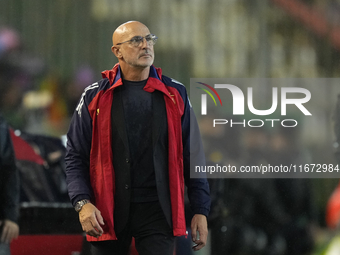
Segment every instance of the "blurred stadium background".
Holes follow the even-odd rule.
[[[138,20],[146,24],[159,38],[155,48],[155,66],[162,67],[163,73],[176,79],[189,86],[191,77],[238,78],[254,77],[285,78],[289,77],[302,78],[338,78],[340,74],[340,1],[336,0],[150,0],[127,0],[123,1],[101,0],[61,0],[57,1],[45,0],[1,0],[0,5],[0,111],[14,129],[33,134],[59,137],[67,132],[68,124],[76,104],[84,88],[100,78],[101,70],[110,69],[117,62],[110,50],[112,33],[117,26],[129,20]],[[320,105],[326,113],[327,125],[309,134],[319,158],[326,158],[330,161],[340,162],[331,151],[335,151],[332,145],[335,141],[333,115],[335,105],[330,105],[327,96],[333,94],[327,87],[320,87]],[[313,184],[313,196],[317,211],[317,222],[320,227],[318,238],[321,247],[335,233],[326,229],[325,214],[327,202],[339,180],[331,179],[314,179]],[[324,145],[325,137],[319,133],[326,134],[328,144]],[[317,148],[317,144],[321,144],[329,149]]]

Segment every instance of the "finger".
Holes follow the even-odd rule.
[[[192,241],[195,242],[197,237],[197,226],[196,225],[192,225],[191,228],[191,233]]]
[[[102,235],[95,229],[93,229],[87,232],[88,236],[89,235],[97,238],[98,237]]]
[[[94,231],[99,233],[95,228],[93,225],[94,225],[90,219],[89,221],[88,221],[84,224],[85,232],[87,232]]]
[[[6,232],[5,234],[5,229],[3,229],[1,235],[0,242],[3,243],[5,242],[5,238]]]
[[[201,240],[201,242],[206,243],[207,239],[207,232],[205,231],[199,231],[199,240]]]
[[[91,222],[92,226],[98,231],[100,235],[103,233],[103,230],[96,219],[92,219]]]
[[[206,245],[202,242],[200,242],[200,243],[194,246],[193,249],[195,251],[197,251],[204,247]]]
[[[1,238],[1,242],[6,243],[7,243],[8,229],[8,227],[5,223],[3,230]]]
[[[199,233],[199,239],[195,240],[194,243],[197,244],[193,246],[192,249],[195,251],[197,251],[204,247],[206,245],[207,237],[207,233],[204,231],[198,231]]]
[[[16,228],[14,232],[13,239],[17,239],[19,235],[19,228]]]
[[[87,224],[84,228],[86,230],[84,230],[88,235],[96,237],[100,236],[100,233],[94,228],[93,227],[91,224]]]
[[[202,242],[202,240],[198,239],[193,242],[197,245],[196,246],[201,244]]]
[[[98,230],[93,227],[90,228],[92,229],[89,229],[88,233],[92,236],[97,238],[97,237],[101,236],[101,234]]]
[[[105,225],[103,218],[101,215],[100,211],[96,211],[96,213],[95,211],[96,217],[98,221],[101,225]]]
[[[92,236],[95,235],[95,236],[100,235],[104,232],[103,231],[99,224],[93,215],[92,217],[85,220],[82,220],[81,223],[83,230],[84,231],[88,234]],[[92,233],[94,234],[90,234],[90,232]]]
[[[14,235],[13,230],[13,228],[9,227],[11,228],[8,229],[7,240],[6,239],[7,243],[10,243],[11,242],[13,238],[13,233]]]

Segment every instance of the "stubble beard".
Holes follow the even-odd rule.
[[[143,68],[150,67],[153,63],[154,59],[154,55],[152,51],[145,50],[143,53],[139,54],[137,60],[134,64],[135,67],[139,67]],[[143,59],[145,54],[147,54],[150,56],[146,59]],[[144,63],[139,63],[141,62],[140,60],[142,59]],[[145,63],[146,62],[148,63]]]

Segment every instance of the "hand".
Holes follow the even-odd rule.
[[[99,224],[104,225],[104,222],[100,211],[91,203],[86,203],[82,208],[79,213],[79,220],[82,226],[83,231],[84,231],[89,235],[97,238],[101,236],[103,234],[103,230]]]
[[[195,214],[191,222],[191,231],[192,241],[196,244],[193,248],[194,251],[197,251],[204,247],[206,244],[208,233],[207,223],[207,219],[205,215],[199,214]],[[197,230],[199,234],[199,239],[197,239]]]
[[[17,238],[19,234],[19,228],[18,224],[10,220],[6,219],[0,221],[0,226],[4,225],[3,226],[3,230],[1,234],[1,238],[0,242],[9,244],[12,240]]]

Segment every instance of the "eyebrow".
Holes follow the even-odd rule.
[[[151,33],[144,36],[140,35],[136,35],[131,38],[132,39],[136,37],[145,37],[151,35],[151,34]]]

